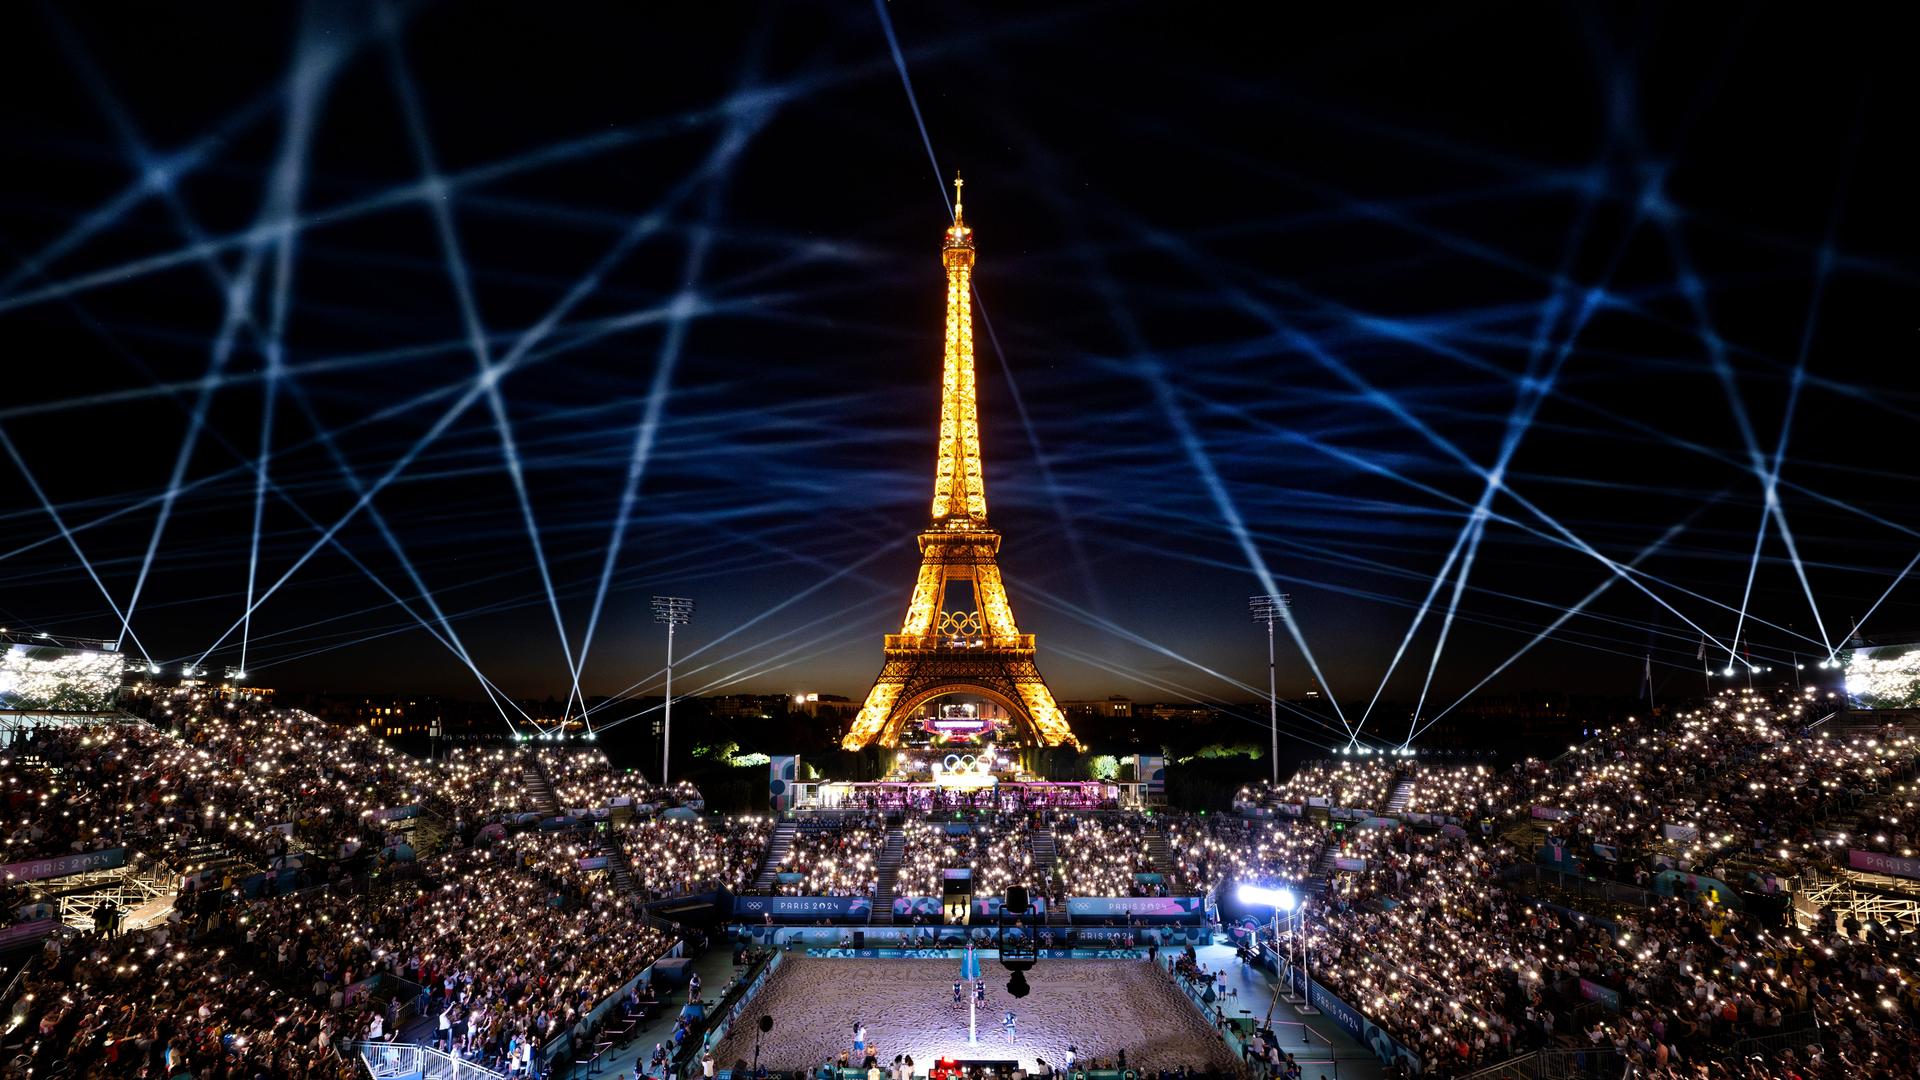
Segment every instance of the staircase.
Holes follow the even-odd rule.
[[[1336,842],[1330,840],[1324,844],[1311,876],[1303,884],[1303,891],[1313,897],[1323,896],[1328,890],[1331,877],[1336,871],[1335,862],[1339,855],[1340,847]]]
[[[1043,893],[1050,894],[1057,857],[1057,851],[1051,828],[1039,827],[1030,831],[1029,846],[1032,855],[1035,886]],[[1062,907],[1049,907],[1045,923],[1050,926],[1067,926],[1070,922],[1067,912]]]
[[[872,911],[884,919],[890,919],[897,890],[898,876],[904,855],[904,829],[898,825],[889,825],[884,846],[876,864],[877,882]]]
[[[1031,830],[1029,838],[1029,845],[1033,859],[1033,869],[1036,880],[1041,881],[1051,880],[1057,856],[1056,848],[1053,836],[1049,828],[1042,827]]]
[[[797,826],[792,820],[779,822],[770,838],[766,856],[760,871],[751,888],[757,893],[767,893],[772,891],[776,877],[790,854]]]
[[[1393,816],[1405,812],[1411,801],[1415,785],[1412,776],[1404,776],[1399,779],[1393,792],[1386,805],[1385,812],[1387,816]]]
[[[1175,875],[1175,865],[1168,840],[1163,831],[1156,825],[1146,834],[1146,844],[1150,862],[1154,872],[1160,874],[1165,882],[1171,885]]]
[[[522,766],[523,785],[528,793],[532,808],[545,817],[559,816],[560,808],[556,793],[544,772],[535,761],[530,761]]]
[[[617,895],[624,896],[632,895],[639,891],[638,883],[623,847],[610,830],[597,833],[597,844],[599,852],[605,856],[609,877]]]

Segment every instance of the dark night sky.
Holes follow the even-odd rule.
[[[20,5],[6,12],[0,208],[0,426],[27,467],[0,458],[0,624],[114,638],[131,603],[132,649],[168,661],[240,662],[277,686],[482,693],[446,636],[511,694],[563,693],[571,682],[554,611],[576,655],[586,637],[636,449],[645,462],[581,677],[588,693],[657,690],[662,640],[645,607],[654,592],[698,599],[677,688],[863,692],[903,610],[930,486],[939,358],[944,181],[960,168],[980,248],[980,354],[989,490],[1013,598],[1059,696],[1248,697],[1265,657],[1244,602],[1272,574],[1335,695],[1364,705],[1408,640],[1384,695],[1396,730],[1429,677],[1432,716],[1553,628],[1487,685],[1633,693],[1647,653],[1668,693],[1697,688],[1702,633],[1723,664],[1738,625],[1757,662],[1824,653],[1870,610],[1869,637],[1920,628],[1916,589],[1893,585],[1920,547],[1912,139],[1916,84],[1893,8],[1452,4],[1333,17],[1227,7],[888,5],[927,141],[875,8],[838,6],[409,4],[383,9],[344,5]],[[1302,693],[1315,679],[1299,649],[1282,648],[1282,689]],[[282,580],[242,628],[260,491],[256,597]],[[1433,660],[1466,550],[1474,553],[1438,665]],[[100,580],[95,584],[27,479],[30,472]],[[1509,432],[1518,433],[1497,495],[1481,500]],[[274,417],[264,489],[256,466],[269,397]],[[1764,496],[1785,431],[1774,518]],[[192,415],[206,422],[179,466]],[[358,491],[394,478],[358,513]]]

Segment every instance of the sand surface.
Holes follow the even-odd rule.
[[[953,1004],[951,986],[958,973],[959,961],[809,958],[790,954],[714,1053],[718,1068],[752,1060],[757,1018],[764,1013],[774,1018],[773,1031],[762,1040],[760,1064],[777,1069],[808,1069],[851,1049],[855,1022],[868,1026],[867,1046],[885,1065],[897,1054],[911,1054],[920,1075],[940,1056],[979,1060],[1019,1060],[1031,1070],[1037,1058],[1064,1066],[1070,1045],[1078,1047],[1080,1060],[1113,1059],[1124,1046],[1129,1067],[1237,1067],[1231,1051],[1169,979],[1143,960],[1043,960],[1027,973],[1031,994],[1014,1000],[1005,990],[1008,973],[991,959],[983,964],[989,994],[979,1010],[978,1045],[967,1045],[968,1006]],[[1002,1023],[1006,1009],[1016,1013],[1016,1033],[1010,1044]]]

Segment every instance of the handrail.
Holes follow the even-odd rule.
[[[8,1007],[23,988],[25,976],[39,956],[35,955],[28,957],[5,987],[0,990],[0,1011],[4,1011]]]
[[[428,1064],[446,1065],[449,1069],[444,1075],[450,1080],[468,1077],[474,1080],[510,1080],[505,1074],[429,1046],[409,1043],[356,1041],[351,1044],[369,1075],[377,1080],[408,1074],[426,1075]],[[398,1064],[400,1071],[382,1070]]]

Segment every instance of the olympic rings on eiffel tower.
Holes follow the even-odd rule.
[[[940,635],[950,637],[978,636],[984,634],[984,625],[980,612],[976,610],[966,612],[942,611],[939,616],[938,631]]]

